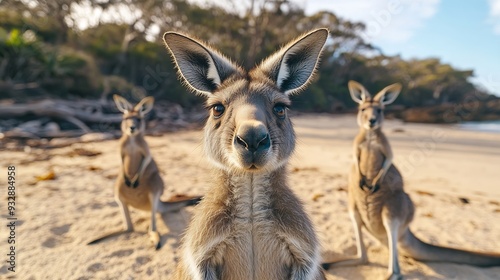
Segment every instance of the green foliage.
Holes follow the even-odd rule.
[[[123,38],[127,27],[125,25],[113,24],[103,24],[97,27],[87,29],[78,34],[74,34],[75,37],[71,39],[76,47],[80,48],[85,50],[99,59],[106,60],[119,54]]]
[[[42,41],[50,43],[55,43],[61,31],[53,17],[47,16],[26,16],[18,11],[22,11],[22,8],[14,9],[7,7],[3,8],[0,8],[0,26],[6,30],[12,30],[16,29],[22,32],[29,30],[33,31],[37,36]]]
[[[23,82],[29,82],[34,80],[39,77],[41,71],[43,71],[43,64],[42,62],[44,55],[41,45],[33,40],[24,38],[20,30],[14,28],[11,32],[7,32],[3,29],[0,29],[0,56],[2,68],[0,72],[0,80],[11,80]]]
[[[45,76],[42,82],[44,89],[60,96],[74,95],[87,97],[98,96],[101,85],[101,77],[93,58],[84,53],[70,49],[62,49],[53,49],[47,54],[45,62]]]
[[[29,30],[22,32],[18,29],[13,29],[7,33],[4,29],[0,29],[0,64],[2,67],[0,70],[0,80],[4,81],[13,85],[13,88],[9,92],[4,92],[5,96],[22,93],[16,92],[15,87],[22,89],[28,84],[30,89],[34,89],[35,92],[43,93],[47,92],[51,95],[60,96],[78,95],[79,96],[95,96],[100,86],[100,76],[97,68],[91,57],[81,52],[69,48],[53,46],[39,41],[33,31]]]

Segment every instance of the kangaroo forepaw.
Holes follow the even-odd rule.
[[[124,179],[126,186],[131,187],[131,185],[132,185],[130,180],[125,176],[124,175]]]
[[[372,186],[370,191],[372,194],[379,190],[380,189],[380,185],[378,184],[374,184],[376,185]]]
[[[126,175],[123,175],[126,186],[133,188],[137,188],[139,184],[139,179],[138,177],[135,181],[131,181]]]
[[[156,251],[157,250],[161,248],[161,240],[159,232],[155,231],[150,231],[152,232],[149,232],[151,242],[152,242],[155,247]]]
[[[366,187],[366,181],[364,177],[361,177],[360,181],[359,179],[359,187],[362,189],[360,190],[364,190],[364,187]]]

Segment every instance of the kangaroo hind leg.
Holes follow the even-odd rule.
[[[157,229],[156,218],[156,216],[160,202],[160,198],[161,194],[157,193],[152,193],[154,194],[150,194],[151,208],[151,222],[148,234],[149,232],[150,239],[154,246],[156,250],[160,249],[161,247],[161,240],[160,235]]]
[[[400,280],[404,278],[402,277],[398,260],[398,247],[397,245],[399,237],[399,233],[400,221],[391,216],[387,211],[383,211],[382,215],[382,219],[384,227],[386,231],[388,240],[389,258],[388,271],[388,275],[387,280]]]

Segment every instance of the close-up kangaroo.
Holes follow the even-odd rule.
[[[401,272],[398,261],[398,247],[402,254],[420,261],[447,262],[485,267],[500,265],[500,254],[474,252],[437,246],[426,243],[417,238],[410,230],[409,225],[414,215],[414,205],[408,195],[403,188],[403,180],[401,174],[392,162],[393,156],[388,140],[382,131],[383,113],[385,106],[394,102],[402,88],[400,84],[395,84],[388,86],[372,97],[368,91],[360,84],[351,80],[348,85],[352,99],[359,104],[357,120],[359,127],[359,132],[353,142],[354,156],[354,163],[349,174],[348,193],[348,206],[349,214],[353,224],[357,245],[357,256],[339,261],[323,264],[324,269],[334,265],[359,265],[368,263],[366,247],[363,242],[361,230],[363,226],[370,234],[389,248],[388,279],[402,279]]]
[[[115,199],[119,206],[124,220],[125,229],[102,236],[88,243],[93,244],[99,242],[104,239],[124,233],[133,231],[133,226],[129,212],[128,205],[140,210],[149,211],[151,214],[151,222],[149,230],[150,239],[157,250],[161,247],[160,236],[156,224],[156,216],[157,212],[163,213],[175,211],[184,207],[197,204],[201,198],[197,197],[171,202],[167,202],[159,200],[164,190],[164,184],[157,166],[151,154],[147,143],[144,138],[146,126],[145,115],[153,109],[154,97],[146,97],[139,102],[136,106],[132,106],[127,100],[120,96],[114,95],[113,97],[118,110],[123,113],[123,118],[121,124],[122,136],[119,141],[121,160],[121,164],[120,171],[115,184]]]
[[[183,81],[194,91],[206,98],[206,106],[210,113],[204,129],[204,148],[206,156],[214,166],[211,187],[199,205],[184,236],[178,268],[174,279],[221,279],[225,280],[258,279],[292,279],[297,280],[324,279],[324,273],[320,265],[320,249],[314,228],[301,203],[289,187],[287,180],[287,163],[294,150],[295,144],[294,130],[287,111],[291,104],[289,96],[303,89],[309,82],[318,62],[320,54],[328,36],[327,29],[317,29],[292,42],[251,70],[245,71],[208,46],[183,34],[168,32],[164,35],[165,44],[172,55]]]

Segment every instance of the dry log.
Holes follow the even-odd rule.
[[[25,131],[19,130],[13,130],[0,133],[0,140],[5,138],[16,139],[29,139],[52,138],[58,138],[79,137],[85,135],[85,133],[81,131],[73,131],[75,130],[70,131],[48,132],[39,132],[33,133]]]
[[[69,145],[76,142],[99,141],[116,138],[120,132],[115,130],[122,119],[122,114],[117,112],[114,103],[105,99],[98,100],[45,100],[36,102],[19,104],[11,103],[7,100],[0,103],[0,119],[7,119],[0,122],[1,127],[0,139],[4,142],[1,146],[11,140],[21,143],[32,140],[27,146],[46,147],[55,147]],[[185,112],[182,107],[176,104],[159,103],[155,112],[150,133],[157,135],[165,132],[175,131],[182,128],[192,128],[206,117],[206,112],[201,113]],[[56,120],[65,120],[79,129],[61,131],[61,124]],[[92,133],[91,127],[107,133]],[[30,121],[20,120],[18,118],[29,116]],[[49,144],[48,139],[52,139]]]
[[[31,114],[44,117],[52,117],[62,119],[71,123],[86,133],[91,132],[91,129],[84,123],[117,123],[121,122],[121,114],[103,114],[100,109],[94,109],[88,110],[90,104],[88,103],[82,106],[75,102],[70,104],[68,101],[56,101],[46,100],[37,103],[29,104],[22,104],[0,105],[0,117],[6,118],[9,117],[19,117]]]

